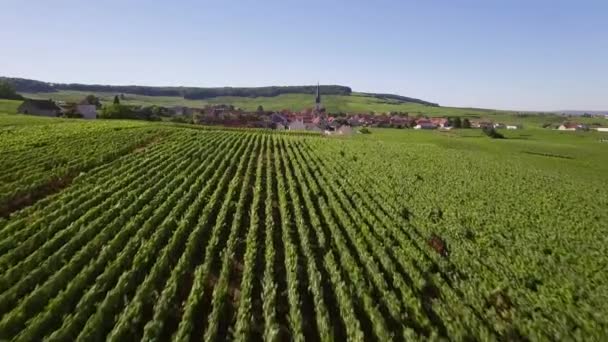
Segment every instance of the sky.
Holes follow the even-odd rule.
[[[608,0],[380,0],[368,1],[220,0],[216,1],[194,0],[157,1],[129,0],[0,0],[0,20],[3,24],[0,52],[0,75],[35,79],[52,82],[166,86],[248,86],[334,84],[349,86],[355,91],[391,93],[418,98],[448,106],[527,110],[608,110]]]

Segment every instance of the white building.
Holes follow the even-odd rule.
[[[306,130],[306,127],[303,121],[298,119],[295,120],[289,123],[288,129],[291,130]]]
[[[521,125],[506,125],[506,129],[511,130],[515,130],[523,128]]]
[[[350,135],[354,132],[353,131],[351,126],[343,125],[337,129],[336,134],[343,135]]]
[[[587,126],[582,124],[566,123],[561,125],[558,128],[558,130],[563,131],[573,131],[586,130],[587,128]]]
[[[85,119],[96,119],[97,117],[97,112],[96,107],[95,105],[87,104],[80,104],[76,106],[76,112],[80,114]]]

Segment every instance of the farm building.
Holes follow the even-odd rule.
[[[84,103],[79,104],[73,103],[68,103],[66,104],[58,104],[61,110],[61,114],[66,114],[69,118],[70,113],[72,115],[76,114],[85,119],[97,119],[97,110],[95,105]]]
[[[24,114],[37,115],[42,116],[55,117],[61,114],[61,108],[55,104],[52,100],[40,100],[26,99],[18,108],[18,113]]]

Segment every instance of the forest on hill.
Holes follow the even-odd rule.
[[[170,96],[199,100],[226,96],[239,97],[272,97],[285,94],[314,94],[317,87],[313,85],[301,86],[278,86],[256,87],[169,87],[126,85],[127,86],[115,85],[80,84],[74,83],[54,83],[21,78],[0,77],[0,81],[8,81],[19,93],[47,93],[63,91],[108,92],[150,96]],[[438,104],[414,98],[391,94],[384,94],[366,93],[365,95],[380,99],[406,103],[414,103],[432,106],[438,106]],[[335,95],[350,96],[353,90],[349,87],[338,85],[321,85],[320,90],[323,95]]]

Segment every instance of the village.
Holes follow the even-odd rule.
[[[232,105],[223,104],[209,105],[202,108],[195,108],[183,106],[164,107],[155,105],[147,106],[121,105],[119,100],[125,98],[123,94],[116,96],[113,104],[104,106],[91,94],[78,103],[46,100],[25,99],[18,109],[18,113],[43,116],[90,119],[135,119],[155,121],[163,120],[204,125],[214,125],[230,127],[257,128],[294,131],[305,131],[328,135],[347,135],[357,132],[367,132],[358,128],[370,127],[389,128],[406,128],[420,130],[450,130],[454,128],[465,128],[518,130],[525,127],[521,124],[494,122],[482,119],[451,117],[430,117],[415,113],[392,112],[386,113],[345,113],[333,114],[327,113],[321,99],[320,89],[317,85],[314,107],[296,111],[286,109],[278,111],[265,111],[261,105],[256,111],[247,111]],[[608,133],[608,127],[590,127],[582,123],[566,122],[558,125],[542,126],[562,131],[587,131],[591,129]]]

